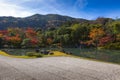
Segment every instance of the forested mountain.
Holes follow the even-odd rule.
[[[44,15],[36,14],[28,17],[22,18],[17,17],[19,18],[13,17],[0,17],[0,29],[5,29],[9,27],[18,27],[22,28],[26,27],[41,28],[45,29],[49,27],[58,27],[62,25],[67,22],[84,22],[88,20],[83,19],[79,19],[66,16],[64,16],[56,14],[52,14]]]
[[[120,20],[118,19],[104,18],[100,17],[95,20],[91,20],[79,19],[66,16],[62,16],[57,14],[51,14],[45,15],[35,14],[35,15],[23,18],[5,17],[0,17],[0,47],[6,47],[7,44],[7,47],[11,47],[11,46],[16,48],[23,47],[38,47],[36,46],[43,47],[49,47],[47,46],[56,47],[54,46],[61,47],[79,47],[83,48],[100,47],[107,49],[120,49]],[[3,29],[5,30],[2,30]]]

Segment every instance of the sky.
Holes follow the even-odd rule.
[[[36,14],[44,14],[42,15],[49,14],[57,14],[69,16],[77,18],[92,19],[96,19],[98,17],[104,17],[115,18],[119,18],[120,16],[120,0],[0,0],[0,16],[8,16],[21,17],[25,17],[30,16]]]

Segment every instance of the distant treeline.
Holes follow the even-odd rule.
[[[67,47],[88,48],[94,47],[99,48],[97,47],[108,49],[120,49],[120,20],[118,19],[114,20],[107,18],[98,18],[97,20],[82,22],[83,23],[75,22],[69,22],[69,21],[65,23],[60,27],[51,27],[45,30],[41,29],[36,29],[29,27],[25,29],[21,28],[9,28],[5,30],[0,30],[0,47],[13,48],[26,48],[30,47],[34,48],[39,47],[59,47],[59,48],[63,47]]]

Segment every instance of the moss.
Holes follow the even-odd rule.
[[[10,55],[3,51],[0,51],[0,55],[5,56],[16,58],[27,58],[25,59],[30,58],[35,58],[42,57],[46,57],[59,56],[70,56],[62,52],[56,51],[51,51],[54,53],[51,55],[43,55],[39,54],[41,55],[37,54],[33,55],[33,52],[28,52],[27,54],[29,55],[25,56],[16,56]],[[31,53],[32,53],[32,54],[31,55]]]
[[[0,51],[0,55],[5,56],[16,58],[35,58],[35,57],[23,56],[16,56],[10,55],[3,51]]]

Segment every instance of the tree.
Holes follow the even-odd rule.
[[[25,40],[24,38],[21,44],[22,46],[26,47],[30,46],[30,39],[29,38],[25,38]]]
[[[82,41],[86,41],[89,40],[88,33],[89,35],[89,27],[87,27],[87,24],[76,24],[72,26],[71,25],[72,30],[71,35],[73,42],[75,45],[79,45],[80,43],[78,42]]]
[[[47,38],[47,44],[50,45],[53,43],[53,39],[51,38]]]
[[[60,27],[57,31],[58,36],[59,35],[70,34],[71,34],[72,29],[69,27]]]
[[[101,46],[105,46],[105,45],[113,42],[114,40],[115,39],[111,37],[113,36],[104,36],[106,37],[102,37],[99,41],[99,45]]]
[[[119,37],[120,33],[120,21],[115,21],[111,23],[108,25],[108,28],[111,35],[113,35],[115,39],[115,41],[118,40],[119,42],[120,35]]]
[[[36,31],[32,28],[27,28],[25,32],[27,38],[29,38],[33,37],[37,35]]]
[[[94,42],[96,46],[96,49],[98,47],[98,43],[100,38],[104,36],[105,34],[104,30],[101,28],[93,28],[90,32],[89,36]]]

